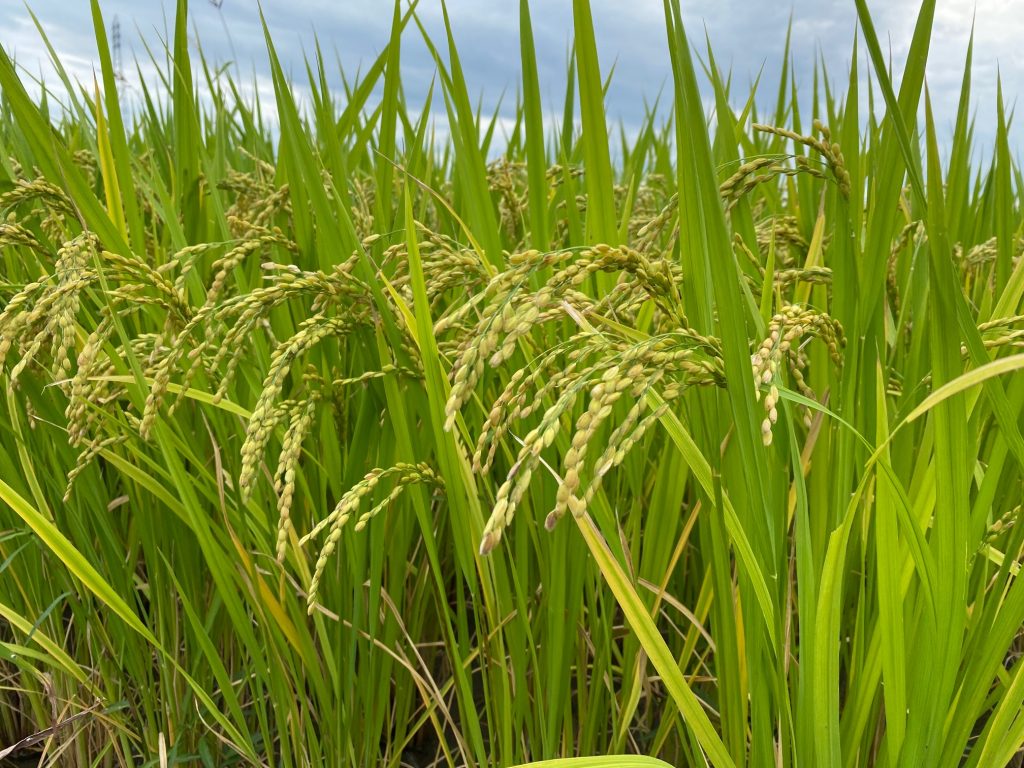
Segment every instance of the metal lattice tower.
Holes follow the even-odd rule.
[[[119,18],[115,15],[112,26],[112,47],[113,67],[115,75],[118,81],[123,81],[124,77],[122,69],[122,43],[121,30]]]

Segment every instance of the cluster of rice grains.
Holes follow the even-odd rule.
[[[840,366],[842,361],[841,350],[846,341],[840,324],[825,313],[795,305],[787,305],[771,318],[768,335],[751,357],[754,381],[758,398],[760,398],[762,388],[767,388],[764,405],[766,415],[761,426],[762,440],[766,447],[772,443],[772,428],[778,418],[777,407],[780,395],[777,385],[786,366],[794,383],[804,396],[813,399],[816,395],[810,388],[803,373],[809,364],[802,345],[804,339],[819,338],[824,342],[835,365]]]
[[[443,480],[426,463],[412,464],[401,463],[387,469],[374,469],[367,473],[362,480],[345,493],[330,514],[320,522],[300,540],[299,545],[304,544],[320,535],[325,529],[329,532],[317,559],[307,595],[307,607],[310,614],[314,613],[319,585],[328,561],[338,544],[344,527],[359,508],[364,498],[371,497],[382,481],[392,481],[393,486],[383,499],[361,515],[354,525],[356,531],[362,530],[373,517],[386,508],[409,486],[415,484],[425,484],[443,488]]]
[[[634,248],[599,245],[589,248],[541,253],[530,251],[509,257],[510,268],[493,278],[475,306],[479,319],[458,349],[452,371],[452,389],[446,408],[446,429],[452,429],[461,409],[472,397],[486,367],[496,368],[511,359],[519,345],[535,354],[525,366],[516,369],[490,408],[473,453],[473,469],[480,474],[491,471],[499,446],[519,422],[536,422],[519,441],[520,447],[496,493],[494,508],[484,530],[480,551],[486,554],[496,546],[543,460],[542,455],[571,423],[572,429],[559,480],[556,502],[545,523],[550,530],[568,510],[580,516],[599,487],[604,474],[616,466],[685,387],[723,383],[720,342],[690,330],[683,312],[678,267],[666,251],[648,254]],[[648,333],[640,340],[591,326],[602,319],[634,327],[644,305],[652,307]],[[588,456],[588,450],[623,398],[630,404],[626,414],[612,430],[598,455]],[[543,341],[533,338],[547,323],[569,323],[576,326],[567,339],[546,349]],[[648,394],[659,390],[663,404],[650,409]],[[586,403],[581,413],[573,417],[579,403]]]
[[[71,201],[62,189],[40,178],[18,180],[0,198],[0,212],[7,218],[0,228],[0,249],[20,249],[31,256],[18,263],[20,283],[10,280],[0,290],[8,297],[0,316],[0,368],[6,368],[10,385],[15,388],[30,371],[34,377],[32,391],[41,392],[40,386],[51,383],[67,399],[64,406],[69,444],[80,449],[77,461],[68,474],[67,494],[75,478],[104,450],[126,440],[139,421],[132,412],[125,385],[116,381],[115,357],[134,358],[145,376],[163,352],[161,333],[140,316],[155,307],[164,316],[163,329],[182,321],[189,312],[183,296],[162,272],[137,257],[128,257],[105,250],[95,234],[80,227]],[[111,356],[102,350],[122,331],[127,342],[122,355]],[[32,397],[23,399],[30,427],[37,425]],[[74,161],[86,164],[85,154],[77,153]]]
[[[755,131],[788,140],[814,151],[823,160],[842,195],[849,198],[851,190],[851,181],[844,157],[839,144],[832,141],[829,127],[816,119],[813,124],[814,132],[819,135],[802,135],[792,130],[769,125],[756,123],[752,126]],[[737,191],[747,192],[763,180],[768,180],[775,175],[790,175],[801,172],[811,173],[820,177],[825,177],[821,170],[814,167],[805,156],[797,155],[795,159],[796,169],[790,169],[780,165],[767,164],[764,158],[754,160],[744,166],[755,166],[745,173],[739,173],[731,181],[730,194],[724,195],[728,199],[733,197]]]

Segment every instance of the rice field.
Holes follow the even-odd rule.
[[[87,766],[650,766],[1018,766],[1024,753],[1024,525],[1019,525],[1024,461],[1024,270],[1020,192],[1024,183],[1007,135],[1012,110],[997,104],[991,153],[976,143],[969,52],[954,129],[940,140],[924,75],[936,0],[924,0],[907,58],[890,62],[864,0],[846,72],[815,71],[812,98],[799,100],[793,72],[749,90],[738,87],[684,25],[679,0],[664,1],[670,85],[634,133],[609,123],[589,0],[572,0],[575,38],[558,126],[545,121],[533,34],[542,4],[519,2],[521,75],[511,132],[473,106],[450,26],[445,39],[427,39],[438,77],[424,104],[407,101],[401,77],[402,44],[425,34],[412,7],[395,3],[389,45],[339,92],[330,58],[309,50],[308,101],[297,101],[265,26],[274,104],[247,97],[245,85],[189,49],[187,2],[179,0],[173,37],[153,61],[161,75],[131,101],[119,93],[100,5],[92,3],[99,57],[96,84],[71,82],[62,69],[42,94],[0,49],[0,766]]]

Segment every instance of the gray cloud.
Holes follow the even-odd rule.
[[[761,72],[764,104],[771,101],[780,68],[786,30],[792,14],[792,57],[802,97],[809,99],[814,63],[824,60],[834,85],[844,90],[857,20],[851,0],[794,0],[791,6],[754,0],[695,0],[684,3],[684,15],[696,52],[704,54],[704,30],[710,37],[718,64],[733,73],[734,95],[744,99],[747,86]],[[1012,104],[1024,81],[1024,3],[1016,0],[939,0],[927,77],[941,128],[948,134],[954,118],[968,36],[975,18],[974,102],[981,145],[992,145],[996,71],[1002,71],[1004,97]],[[336,55],[348,75],[368,66],[389,38],[391,5],[383,0],[264,0],[263,9],[279,55],[301,89],[304,78],[304,55],[310,55],[318,38],[331,65]],[[633,127],[670,76],[660,0],[593,0],[592,5],[602,69],[616,68],[607,103],[609,118]],[[519,78],[517,3],[510,0],[449,0],[448,10],[471,96],[480,96],[484,111],[493,111],[504,91],[503,111],[512,110]],[[265,48],[257,4],[249,0],[224,0],[219,11],[211,3],[192,0],[190,23],[209,59],[220,64],[234,58],[244,83],[259,90],[272,117]],[[560,114],[564,92],[566,61],[573,31],[570,0],[535,0],[531,3],[543,97],[550,112]],[[84,0],[30,0],[31,6],[71,75],[89,81],[96,56],[89,3]],[[146,38],[158,57],[164,55],[160,41],[173,27],[174,3],[102,0],[108,30],[116,15],[121,24],[125,65],[137,56],[147,79],[154,74],[141,39]],[[45,50],[21,0],[0,0],[0,42],[31,73],[50,73]],[[876,26],[899,69],[908,47],[918,6],[915,0],[872,3]],[[421,104],[435,68],[417,27],[411,24],[403,38],[403,74],[410,104]],[[419,16],[430,37],[445,51],[440,0],[420,0]]]

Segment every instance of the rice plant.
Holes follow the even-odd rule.
[[[738,92],[709,50],[693,51],[677,0],[664,2],[672,91],[613,152],[589,2],[573,0],[574,42],[560,128],[545,131],[529,0],[520,1],[521,84],[508,140],[473,108],[447,14],[445,40],[430,40],[411,6],[395,2],[390,41],[371,66],[334,93],[319,49],[308,58],[308,103],[298,103],[264,26],[277,124],[239,82],[188,49],[188,3],[180,0],[166,60],[135,102],[119,97],[99,2],[92,2],[100,72],[93,88],[61,76],[38,96],[0,50],[0,471],[0,754],[50,765],[684,766],[1019,766],[1024,745],[1024,597],[1021,505],[1024,309],[1020,176],[1006,137],[1010,118],[999,96],[992,158],[980,158],[974,138],[969,50],[953,137],[940,149],[924,74],[936,2],[924,0],[897,87],[864,0],[844,84],[819,68],[811,100],[801,104],[787,68],[772,100],[761,91]],[[437,66],[437,92],[410,104],[400,77],[401,44],[422,35]],[[432,118],[442,101],[448,131],[439,134]]]

